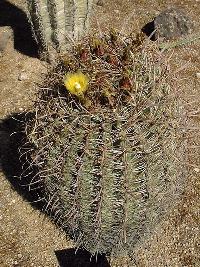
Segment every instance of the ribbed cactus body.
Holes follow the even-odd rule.
[[[30,142],[35,146],[32,164],[38,166],[38,173],[33,179],[33,184],[42,184],[45,191],[47,206],[54,214],[54,218],[73,238],[78,246],[83,246],[92,253],[103,252],[124,253],[132,251],[134,246],[147,229],[152,229],[162,215],[178,195],[184,180],[178,159],[183,151],[183,144],[179,130],[180,115],[176,97],[168,82],[168,72],[161,55],[157,53],[146,44],[144,48],[134,48],[136,41],[132,39],[113,41],[113,35],[98,43],[98,48],[94,47],[94,40],[78,45],[71,54],[63,58],[56,68],[49,75],[40,91],[35,107],[35,119],[27,123],[27,131]],[[89,76],[90,84],[83,98],[79,99],[75,96],[71,95],[64,86],[63,78],[65,73],[80,70]],[[115,61],[109,60],[115,56]],[[104,50],[103,54],[98,52]]]
[[[176,179],[176,171],[172,167],[174,163],[169,153],[173,151],[174,142],[172,138],[170,148],[166,140],[158,140],[159,131],[156,126],[150,126],[148,122],[140,124],[134,121],[134,110],[130,109],[114,115],[102,110],[103,115],[76,114],[72,110],[67,117],[66,126],[50,151],[45,182],[51,197],[54,197],[57,207],[57,216],[62,222],[64,228],[69,229],[74,238],[88,249],[91,253],[118,250],[130,250],[135,244],[144,231],[147,224],[151,224],[151,220],[155,222],[165,207],[166,194],[172,194],[175,188],[171,188],[172,184]],[[163,134],[169,142],[169,134],[163,126]],[[47,134],[53,134],[49,130]]]
[[[36,39],[42,52],[47,52],[52,49],[52,47],[58,51],[64,51],[68,48],[70,40],[76,40],[80,38],[87,32],[89,24],[89,17],[91,13],[92,9],[93,0],[32,0],[28,0],[27,2],[29,14],[30,19],[35,36]]]

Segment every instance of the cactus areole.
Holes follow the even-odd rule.
[[[41,54],[45,54],[52,53],[53,50],[59,51],[64,51],[68,48],[70,41],[79,39],[87,33],[89,26],[89,17],[90,17],[94,0],[27,0],[28,12],[34,35],[39,47]]]
[[[124,37],[112,32],[104,37],[87,37],[58,59],[58,65],[52,68],[44,83],[38,90],[38,97],[34,109],[34,118],[27,120],[26,131],[29,141],[33,146],[30,152],[32,160],[29,171],[33,165],[39,170],[33,178],[30,186],[43,186],[47,207],[55,220],[73,239],[77,245],[85,248],[93,254],[98,253],[107,253],[124,254],[132,252],[134,246],[147,230],[154,228],[161,217],[181,191],[184,179],[180,159],[183,163],[183,140],[178,126],[181,120],[179,107],[175,92],[170,82],[170,74],[165,62],[165,57],[157,50],[156,46],[143,41],[139,39],[135,40],[132,36]]]

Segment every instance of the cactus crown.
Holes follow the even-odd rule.
[[[79,246],[83,246],[92,253],[102,252],[117,253],[130,252],[135,244],[147,228],[151,228],[175,197],[180,188],[180,175],[176,158],[178,158],[181,149],[180,138],[177,128],[178,104],[169,83],[169,73],[162,54],[151,45],[143,42],[139,35],[136,39],[131,36],[124,38],[114,31],[103,37],[94,36],[86,38],[65,55],[59,56],[57,66],[50,71],[43,86],[39,87],[38,98],[35,104],[35,118],[27,123],[27,133],[30,141],[35,147],[35,154],[32,158],[32,164],[37,165],[39,170],[33,180],[33,184],[42,183],[46,194],[46,200],[50,209],[54,212],[54,217],[73,238]],[[80,97],[66,89],[63,79],[67,73],[75,73],[78,71],[89,78],[89,86]]]

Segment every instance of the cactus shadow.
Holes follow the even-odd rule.
[[[55,251],[55,254],[57,258],[59,265],[59,267],[110,267],[110,265],[105,255],[100,255],[93,257],[92,257],[90,253],[85,250],[82,250],[80,249],[76,251],[75,249],[71,248],[69,249],[59,250]]]
[[[27,118],[34,114],[28,113],[24,113],[20,114],[14,114],[1,121],[0,122],[0,171],[2,171],[7,179],[11,184],[13,189],[34,207],[42,211],[44,206],[43,200],[39,200],[42,198],[42,190],[39,188],[35,188],[30,191],[30,187],[28,186],[34,174],[38,171],[33,168],[27,172],[25,176],[21,176],[24,168],[28,167],[28,158],[21,156],[20,149],[22,146],[22,144],[28,140],[24,132],[24,123]]]
[[[30,24],[29,24],[27,16],[25,12],[16,6],[10,3],[6,0],[0,0],[0,27],[3,26],[9,26],[12,28],[14,35],[14,48],[23,54],[27,55],[31,57],[38,57],[38,49],[37,44],[32,35],[31,28]]]
[[[156,41],[155,27],[154,20],[150,22],[149,22],[142,27],[141,31],[148,36],[151,41]]]

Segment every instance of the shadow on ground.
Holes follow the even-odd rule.
[[[47,215],[44,209],[44,200],[37,201],[44,195],[41,188],[37,188],[29,187],[30,182],[38,170],[33,168],[29,169],[29,163],[32,160],[29,158],[29,154],[21,154],[20,149],[27,142],[27,138],[24,131],[25,129],[25,121],[33,116],[33,114],[25,113],[21,114],[14,114],[5,119],[0,122],[0,171],[2,171],[12,186],[19,194],[35,208],[43,212]],[[110,267],[105,255],[100,255],[96,257],[91,257],[90,253],[86,251],[81,249],[77,251],[71,248],[70,249],[55,251],[56,256],[58,260],[60,267]],[[27,145],[24,149],[30,149],[33,147]],[[23,176],[22,174],[27,167],[28,169]]]
[[[37,45],[32,35],[31,29],[26,13],[14,5],[5,0],[0,0],[0,27],[3,26],[9,26],[13,29],[14,35],[14,48],[23,54],[33,57],[37,57],[38,55],[38,50]]]
[[[107,260],[105,256],[106,255],[100,255],[96,257],[91,257],[91,254],[88,252],[84,250],[80,250],[76,251],[75,249],[64,249],[66,250],[61,250],[55,251],[56,256],[59,264],[59,267],[110,267],[110,265]]]
[[[155,28],[154,19],[153,21],[149,22],[145,25],[142,27],[141,31],[148,36],[151,41],[156,41]]]
[[[41,189],[29,187],[30,182],[37,170],[32,167],[30,170],[29,165],[29,155],[27,154],[22,155],[22,152],[19,151],[23,144],[27,143],[27,139],[24,130],[25,124],[25,120],[29,118],[33,114],[27,114],[24,113],[20,114],[14,114],[8,117],[0,122],[0,170],[2,170],[5,176],[9,181],[14,189],[26,200],[31,203],[31,205],[38,209],[42,210],[44,204],[42,201],[38,201],[41,197],[42,193]],[[26,149],[30,149],[31,147],[26,146]],[[28,169],[25,173],[24,171],[24,170]],[[23,171],[25,175],[22,176]]]

